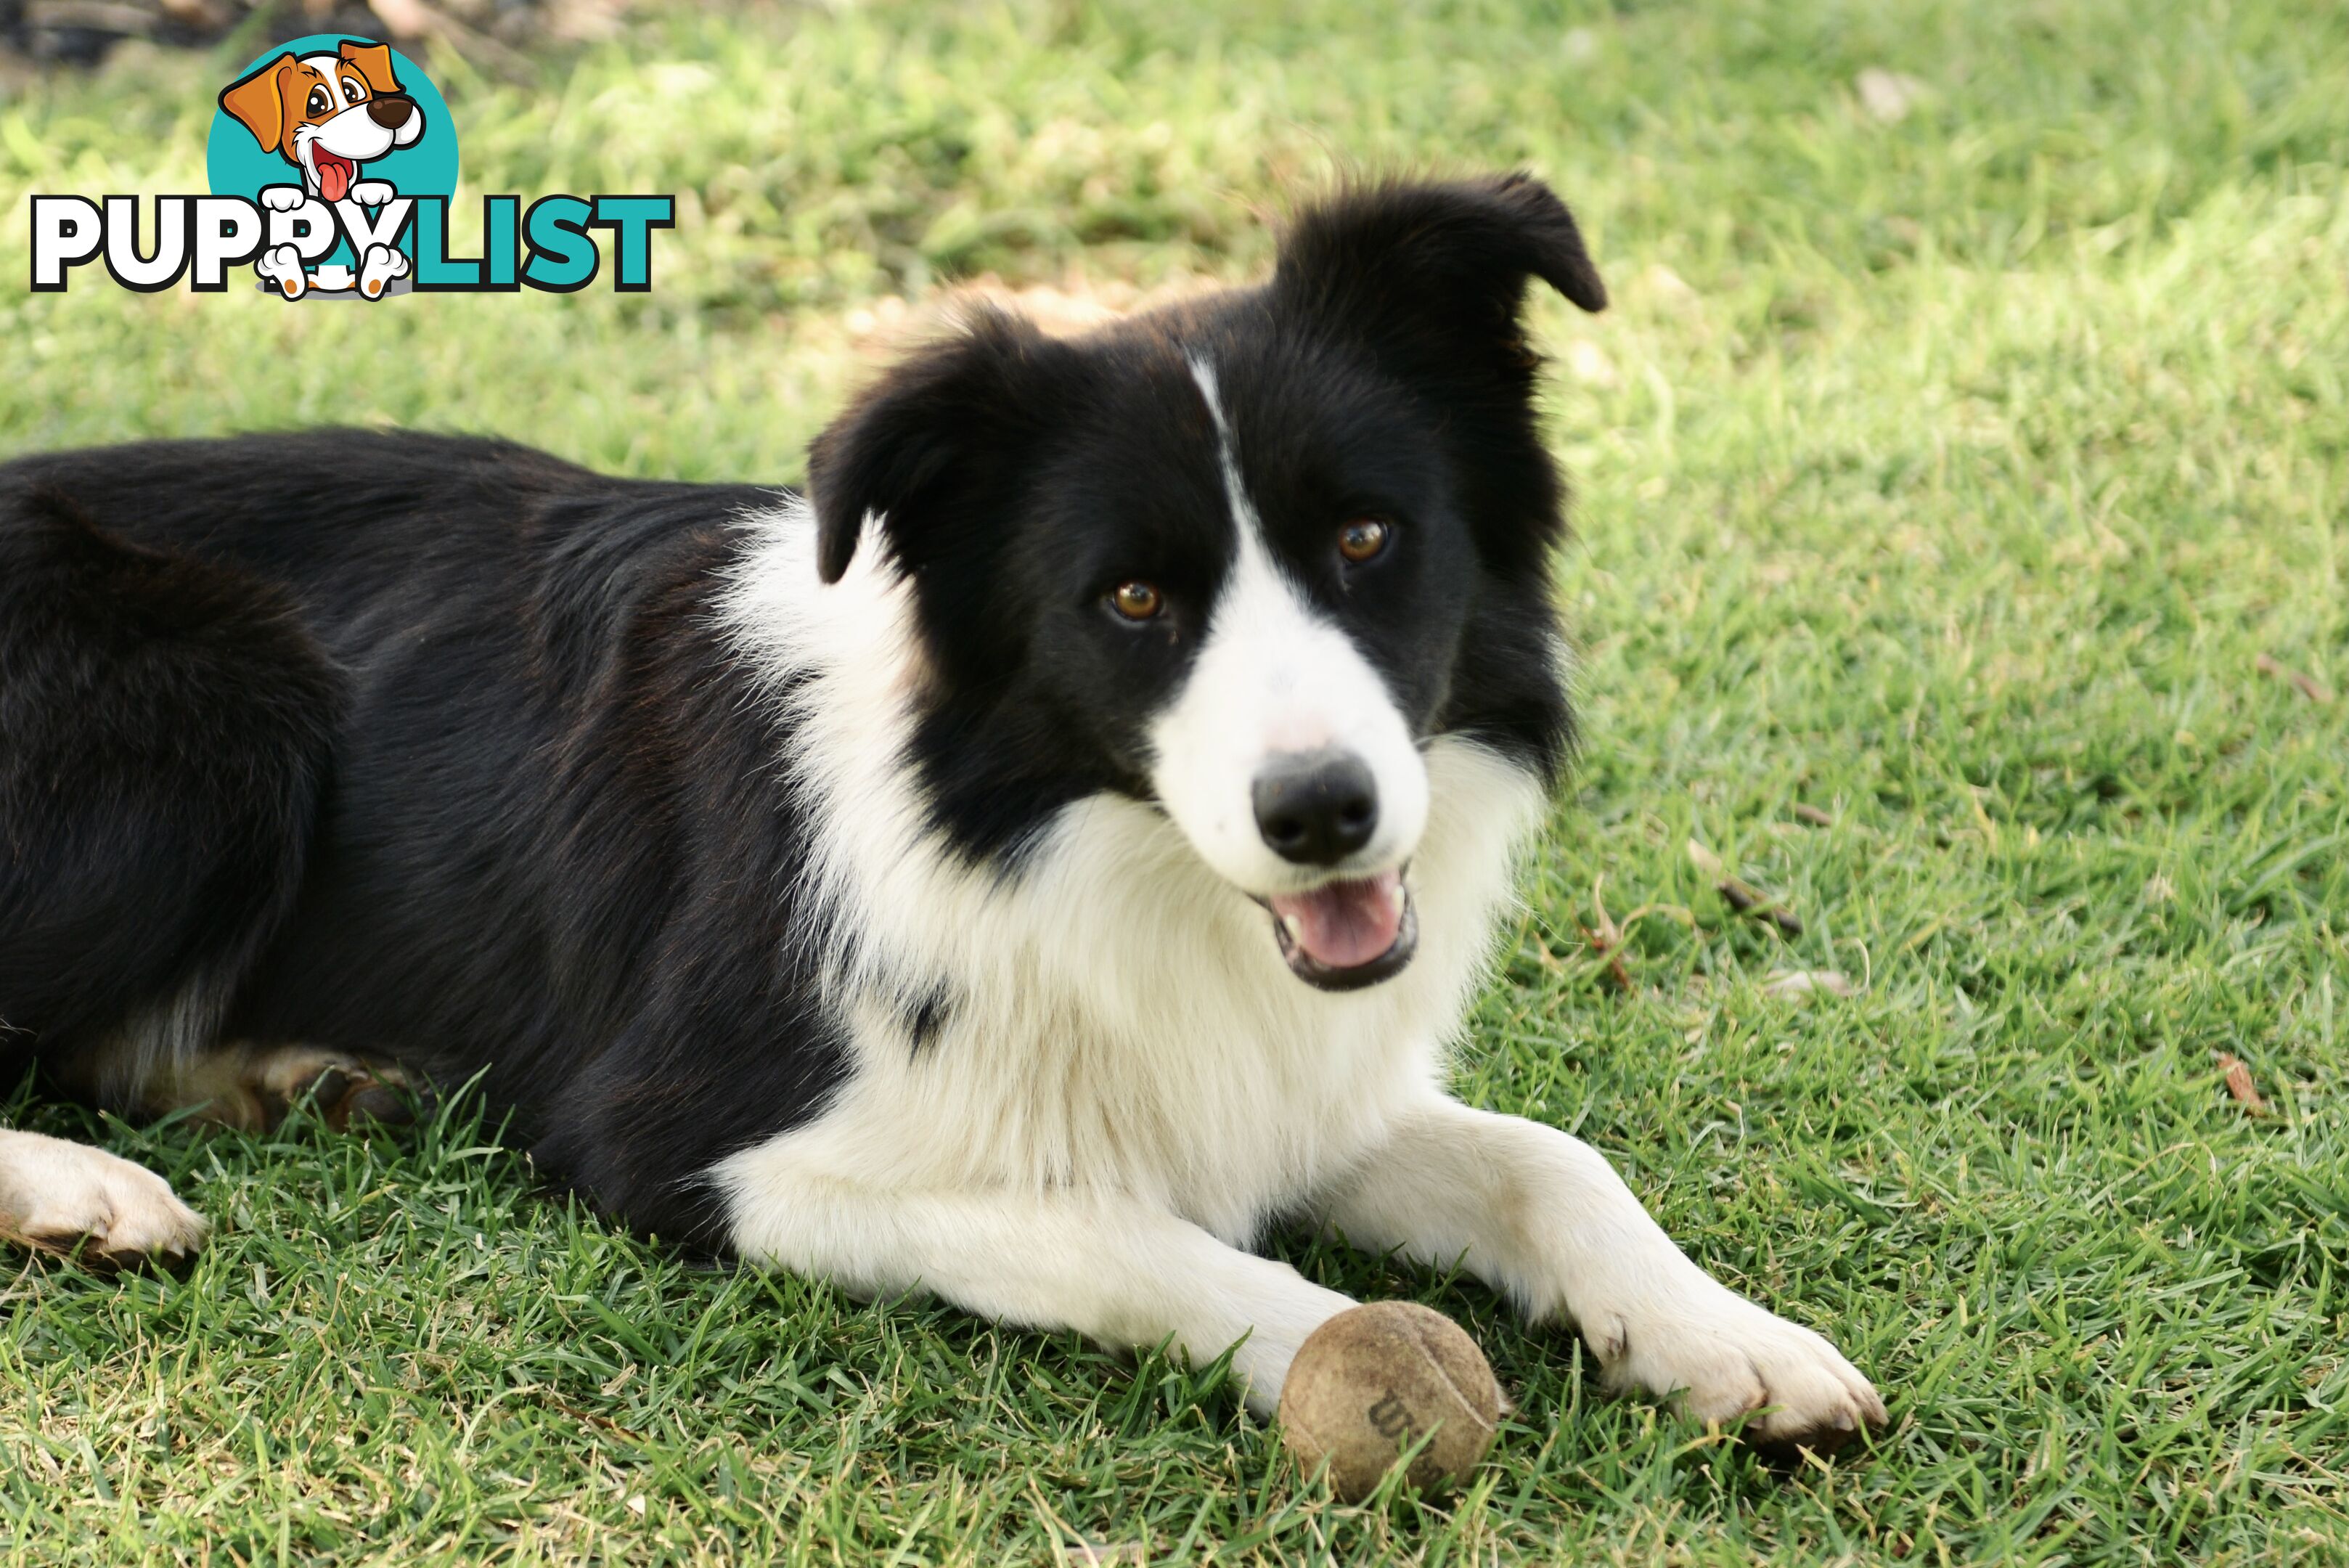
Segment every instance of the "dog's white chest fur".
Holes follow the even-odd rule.
[[[725,1162],[718,1178],[734,1197],[739,1230],[755,1233],[761,1202],[787,1203],[810,1182],[849,1182],[893,1191],[1112,1190],[1159,1205],[1227,1240],[1240,1240],[1359,1158],[1400,1107],[1424,1098],[1441,1076],[1443,1047],[1463,1014],[1507,891],[1510,848],[1539,810],[1540,787],[1526,772],[1465,741],[1437,741],[1426,754],[1433,805],[1409,877],[1422,934],[1420,952],[1402,976],[1360,992],[1327,994],[1299,981],[1278,954],[1265,911],[1214,874],[1162,812],[1129,799],[1097,795],[1068,808],[1016,877],[964,865],[926,826],[906,753],[912,703],[924,676],[902,581],[870,550],[836,587],[818,584],[812,519],[794,503],[759,521],[765,536],[737,581],[730,621],[791,719],[787,766],[812,813],[814,902],[825,917],[812,936],[832,998],[851,1023],[853,1070],[820,1117]]]

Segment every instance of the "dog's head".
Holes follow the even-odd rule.
[[[901,365],[818,438],[810,459],[821,575],[836,582],[860,549],[882,548],[910,578],[931,680],[916,748],[939,822],[974,857],[1008,856],[1069,800],[1108,790],[1155,804],[1216,874],[1272,911],[1272,937],[1301,979],[1332,990],[1375,983],[1409,962],[1415,931],[1404,874],[1430,814],[1423,747],[1439,735],[1465,735],[1547,777],[1568,740],[1547,557],[1562,529],[1562,483],[1539,435],[1534,403],[1538,361],[1519,324],[1527,279],[1539,278],[1588,311],[1604,307],[1604,289],[1567,208],[1539,182],[1514,178],[1363,186],[1304,213],[1288,232],[1270,283],[1130,319],[1080,339],[1053,339],[999,313]]]
[[[304,171],[305,189],[331,202],[346,198],[364,162],[416,142],[425,130],[421,109],[399,86],[388,46],[345,39],[334,54],[282,54],[222,91],[220,106],[253,134],[264,151],[276,151]]]

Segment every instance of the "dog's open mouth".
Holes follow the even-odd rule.
[[[1378,983],[1404,969],[1416,950],[1416,914],[1399,871],[1387,871],[1369,877],[1334,881],[1308,892],[1277,895],[1265,900],[1272,914],[1276,940],[1293,972],[1309,983],[1329,991],[1348,991]]]
[[[330,203],[345,199],[359,170],[357,161],[328,151],[312,142],[310,150],[323,198]]]

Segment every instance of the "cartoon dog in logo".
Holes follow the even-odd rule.
[[[302,185],[267,186],[259,192],[264,207],[292,212],[311,198],[378,207],[398,194],[388,181],[360,179],[362,164],[418,141],[425,130],[423,111],[398,81],[388,46],[347,38],[334,53],[283,54],[222,89],[220,107],[246,128],[264,152],[275,152],[302,172]],[[408,272],[408,258],[393,245],[369,245],[358,269],[357,286],[370,298],[379,296],[388,281]],[[257,260],[256,270],[277,282],[289,298],[298,297],[306,285],[299,256],[292,245],[278,245]]]

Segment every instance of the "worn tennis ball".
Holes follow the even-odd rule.
[[[1331,1492],[1346,1501],[1359,1501],[1374,1490],[1402,1452],[1426,1438],[1405,1474],[1409,1484],[1432,1496],[1451,1490],[1483,1459],[1494,1441],[1503,1397],[1490,1366],[1471,1337],[1446,1316],[1417,1303],[1382,1302],[1353,1307],[1328,1320],[1305,1341],[1291,1365],[1279,1401],[1279,1417],[1287,1445],[1309,1476],[1325,1466]]]

